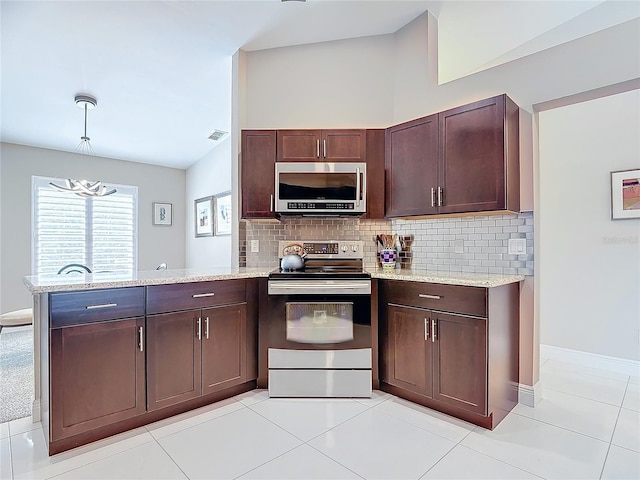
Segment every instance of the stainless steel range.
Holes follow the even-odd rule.
[[[305,254],[304,268],[293,271],[278,270],[271,273],[268,280],[268,320],[264,326],[267,330],[265,337],[268,344],[268,379],[269,395],[273,397],[371,397],[372,375],[371,279],[363,268],[363,243],[359,241],[305,241],[293,242],[281,241],[279,247],[280,257],[292,253]]]

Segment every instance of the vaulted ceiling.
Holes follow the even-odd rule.
[[[73,152],[83,132],[83,112],[73,104],[75,93],[90,93],[98,99],[97,109],[88,112],[88,133],[97,155],[185,169],[207,154],[216,144],[207,138],[215,130],[230,131],[231,85],[231,57],[238,49],[251,50],[393,33],[427,10],[438,18],[440,58],[441,81],[448,81],[489,65],[531,53],[637,16],[638,2],[592,1],[427,1],[377,0],[283,2],[277,0],[237,1],[1,1],[0,6],[1,36],[1,114],[0,137],[2,141]]]

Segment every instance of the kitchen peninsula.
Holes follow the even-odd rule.
[[[25,284],[34,296],[35,388],[34,421],[41,420],[50,455],[257,388],[258,372],[258,331],[266,294],[267,269],[231,268],[143,271],[132,274],[114,272],[72,276],[25,277]],[[447,274],[398,270],[395,274],[372,269],[371,276],[380,292],[376,299],[380,318],[379,331],[372,333],[380,349],[380,389],[492,429],[517,402],[518,364],[518,285],[523,276]],[[461,378],[457,377],[471,365],[475,368]]]

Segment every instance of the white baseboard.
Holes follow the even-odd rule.
[[[521,384],[518,385],[518,402],[527,406],[531,407],[535,407],[539,403],[542,398],[542,391],[541,382],[539,381],[533,386]]]
[[[540,357],[574,364],[586,367],[601,369],[628,375],[636,376],[640,376],[640,361],[637,361],[574,350],[547,345],[540,345]]]
[[[32,406],[32,422],[35,423],[41,421],[41,406],[40,399],[37,399],[33,401]]]

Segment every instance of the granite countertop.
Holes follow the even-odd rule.
[[[31,276],[24,277],[23,281],[32,294],[53,292],[141,286],[169,284],[246,278],[267,277],[272,269],[258,268],[222,268],[205,268],[154,270],[133,272],[99,272],[85,275],[79,274]]]
[[[367,269],[371,274],[372,278],[397,280],[465,286],[470,286],[490,288],[522,281],[526,278],[524,275],[510,275],[454,272],[437,272],[422,270],[397,269],[389,271],[378,269]]]
[[[83,275],[79,274],[31,276],[24,277],[24,283],[32,294],[55,292],[168,284],[248,278],[267,277],[273,269],[257,268],[229,268],[220,268],[176,269],[129,272],[101,272]],[[507,275],[466,273],[444,272],[435,272],[424,270],[412,270],[398,269],[390,271],[385,271],[380,268],[366,268],[373,278],[387,279],[466,286],[471,286],[491,288],[524,280],[524,275]]]

